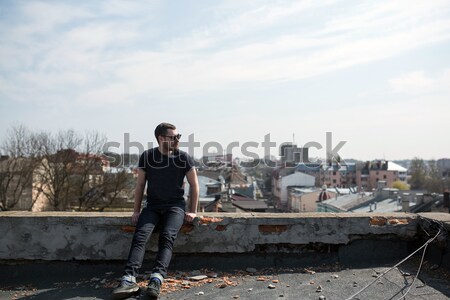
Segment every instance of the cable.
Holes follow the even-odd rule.
[[[403,296],[397,299],[398,300],[399,300],[405,297],[409,292],[417,279],[422,267],[425,255],[428,245],[429,244],[427,244],[424,249],[421,260],[419,266],[418,270],[411,284],[408,289]],[[445,230],[445,228],[442,223],[437,221],[432,221],[435,223]],[[429,237],[430,235],[421,224],[421,228]],[[427,221],[430,225],[434,224],[429,221],[429,220],[422,218],[420,219]],[[437,235],[439,235],[439,231],[438,233]],[[436,238],[438,236],[434,237]]]
[[[432,242],[432,241],[438,237],[441,232],[441,229],[439,228],[438,232],[434,237],[429,239],[425,244],[420,247],[415,251],[409,255],[404,259],[378,276],[371,282],[363,288],[345,300],[350,300],[357,296],[357,295],[361,293],[386,274],[393,269],[397,267],[401,264],[407,260],[423,248],[428,246],[428,244]]]
[[[420,273],[423,262],[428,244],[427,244],[424,249],[423,252],[420,264],[417,272],[411,284],[407,290],[404,295],[397,299],[398,300],[402,299],[403,298],[408,294],[415,282],[418,277],[419,273]]]

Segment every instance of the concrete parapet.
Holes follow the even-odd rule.
[[[306,213],[284,214],[252,213],[204,213],[192,223],[184,225],[176,241],[174,252],[182,254],[193,253],[250,253],[256,251],[285,248],[285,251],[295,252],[296,247],[313,244],[336,245],[345,245],[357,240],[367,239],[374,240],[412,240],[417,235],[418,215],[404,213],[372,214],[337,213]],[[129,213],[86,213],[52,212],[35,213],[29,212],[0,212],[0,259],[7,260],[28,259],[51,260],[119,260],[126,259],[134,230]],[[157,234],[154,234],[148,245],[149,254],[157,249]]]

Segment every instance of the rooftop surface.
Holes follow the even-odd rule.
[[[160,299],[326,299],[347,299],[372,282],[374,283],[352,299],[400,299],[407,291],[414,280],[420,261],[420,256],[408,261],[377,279],[382,274],[398,262],[385,264],[344,266],[337,263],[315,264],[300,265],[297,260],[292,260],[292,267],[286,266],[287,260],[283,267],[275,265],[230,269],[240,264],[238,256],[229,256],[230,264],[226,264],[227,268],[208,268],[208,263],[214,259],[209,257],[202,261],[197,258],[185,260],[182,268],[172,268],[163,286],[163,291]],[[117,284],[122,272],[123,262],[94,263],[82,262],[37,262],[9,263],[1,264],[0,281],[0,299],[109,299],[112,288]],[[404,299],[450,299],[450,277],[448,271],[425,261],[419,276]],[[138,278],[139,285],[145,286],[147,273],[144,266],[143,275]],[[189,278],[195,275],[204,275],[209,277],[198,281]],[[194,268],[185,268],[191,263]],[[207,268],[198,268],[201,264]],[[137,295],[132,299],[140,299]]]
[[[215,214],[201,215],[195,223],[183,225],[177,240],[168,278],[164,284],[161,299],[419,299],[450,299],[450,241],[448,233],[450,228],[450,215],[442,213],[409,214],[405,213],[373,214],[339,213],[265,214],[255,213]],[[134,229],[129,222],[129,213],[47,213],[7,212],[0,214],[0,299],[109,299],[111,291],[121,277]],[[150,240],[139,283],[144,288],[153,260],[157,241],[156,236]],[[422,253],[414,250],[428,247],[422,263]],[[413,281],[419,266],[423,266],[418,279]],[[408,256],[412,256],[402,264],[397,264]]]

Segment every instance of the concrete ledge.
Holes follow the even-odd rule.
[[[397,213],[381,214],[327,213],[272,214],[260,213],[239,213],[233,214],[205,213],[191,224],[184,225],[176,242],[174,252],[182,254],[193,253],[241,253],[264,252],[291,252],[302,251],[306,245],[345,245],[357,240],[374,240],[410,241],[416,238],[418,225],[418,216],[414,214]],[[36,213],[30,212],[0,212],[0,259],[5,260],[73,260],[123,260],[127,257],[134,229],[130,222],[130,213],[83,213],[49,212]],[[158,234],[154,234],[148,246],[149,253],[156,251]]]

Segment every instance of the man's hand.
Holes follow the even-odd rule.
[[[196,213],[185,213],[185,218],[183,219],[187,222],[192,222],[196,217]]]
[[[133,212],[132,219],[132,224],[137,224],[140,214],[140,212]]]

